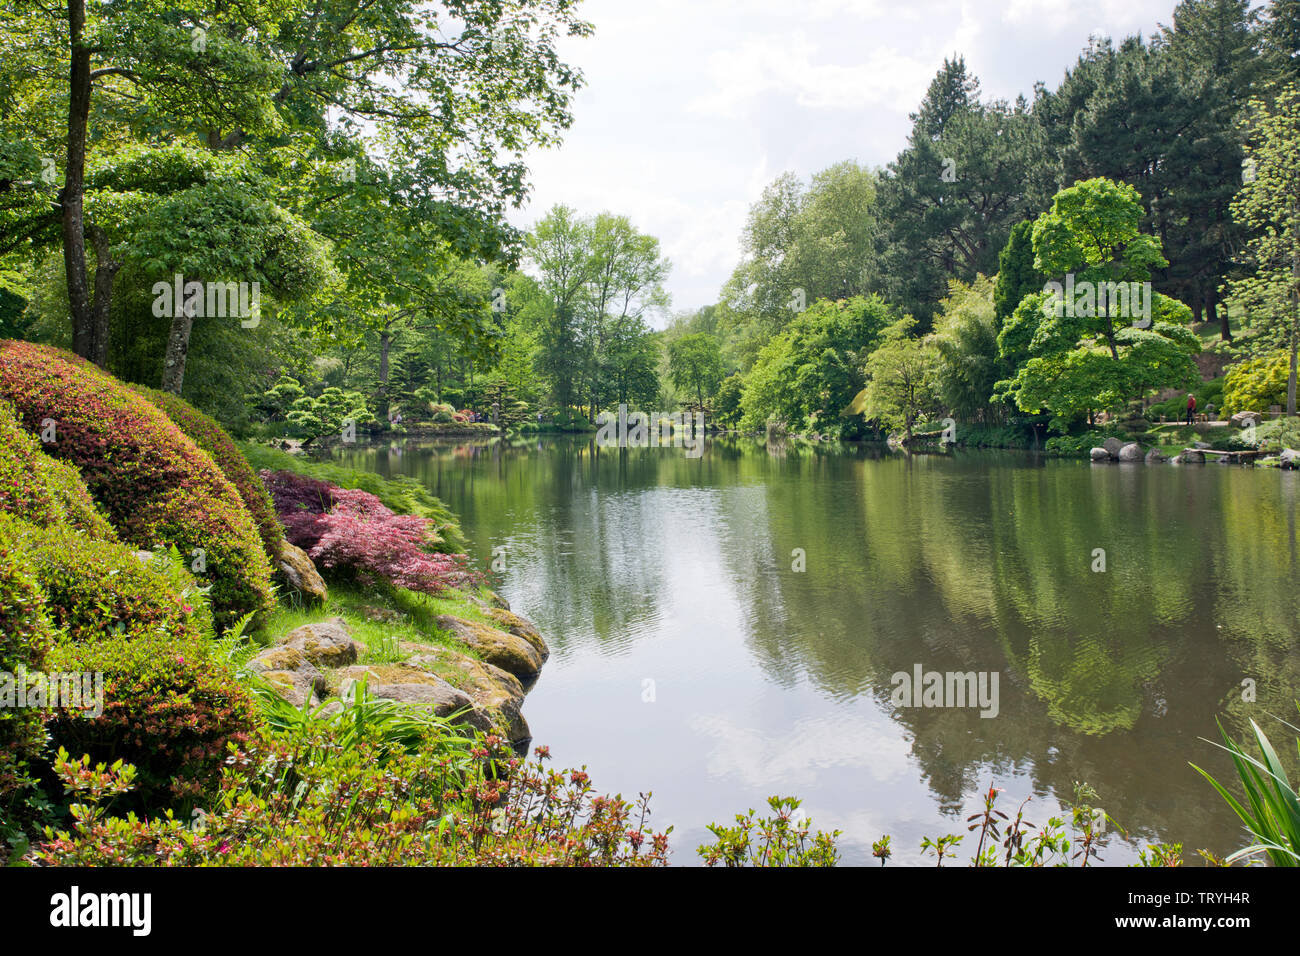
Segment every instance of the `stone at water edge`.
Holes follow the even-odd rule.
[[[365,646],[351,637],[342,618],[336,617],[327,621],[303,625],[295,629],[280,639],[282,645],[300,650],[307,659],[317,665],[336,668],[353,664],[357,661],[360,652],[365,651]]]
[[[539,654],[543,663],[549,658],[549,648],[536,627],[529,621],[508,610],[494,608],[487,611],[487,615],[499,624],[502,629],[515,636],[526,640]]]
[[[1280,465],[1283,469],[1294,470],[1300,468],[1300,453],[1295,450],[1287,448],[1282,451],[1279,456],[1280,461]]]
[[[1110,461],[1111,456],[1107,449],[1100,447],[1093,447],[1089,453],[1091,461]]]
[[[1179,461],[1186,463],[1205,463],[1205,457],[1203,452],[1197,449],[1193,448],[1184,451],[1179,457]]]
[[[494,726],[490,716],[482,711],[471,697],[441,678],[415,667],[400,665],[386,665],[382,671],[372,667],[350,666],[339,672],[343,680],[340,690],[340,697],[347,696],[353,684],[364,678],[368,695],[430,710],[437,716],[444,718],[461,711],[456,723],[472,726],[485,733],[491,732]]]
[[[1102,446],[1112,459],[1118,459],[1123,444],[1118,438],[1110,437],[1103,441]]]
[[[1158,448],[1153,447],[1146,456],[1146,463],[1151,464],[1162,463],[1167,460],[1166,456],[1160,452]]]
[[[1125,462],[1135,462],[1142,461],[1144,456],[1141,446],[1137,443],[1130,443],[1125,445],[1121,448],[1118,456],[1120,461]]]
[[[531,739],[531,732],[521,710],[525,695],[524,687],[517,678],[498,667],[446,648],[430,647],[423,653],[406,660],[408,665],[426,667],[451,665],[465,675],[467,692],[481,708],[492,714],[498,715],[506,729],[506,736],[513,745],[520,746]]]
[[[530,682],[536,678],[544,662],[538,651],[525,639],[482,623],[473,622],[450,615],[439,615],[436,620],[437,626],[476,651],[485,661],[503,669],[523,682]]]
[[[328,593],[326,584],[306,552],[283,539],[279,545],[274,565],[289,588],[304,596],[308,601],[323,604],[328,600]]]

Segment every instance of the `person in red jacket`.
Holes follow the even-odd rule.
[[[1191,426],[1194,422],[1194,415],[1197,405],[1195,397],[1191,392],[1187,395],[1186,416],[1186,424]]]

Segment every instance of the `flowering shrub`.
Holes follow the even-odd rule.
[[[103,516],[98,512],[90,495],[76,470],[44,454],[36,437],[22,430],[14,407],[0,399],[0,512],[7,512],[41,525],[68,524],[95,538],[113,540],[116,534]]]
[[[103,673],[104,710],[98,717],[66,711],[55,711],[47,724],[53,744],[104,762],[122,759],[134,765],[138,775],[137,796],[141,805],[152,810],[179,800],[190,800],[210,790],[218,781],[228,743],[244,744],[255,729],[255,713],[247,689],[236,680],[227,662],[215,653],[211,641],[164,638],[126,638],[114,636],[82,644],[60,643],[49,653],[49,666],[53,671]]]
[[[15,673],[20,667],[32,671],[42,671],[46,654],[54,639],[54,630],[45,609],[43,597],[33,575],[22,559],[17,542],[11,536],[12,521],[0,522],[0,672]],[[24,788],[27,763],[42,750],[45,739],[40,711],[0,706],[0,829],[9,815],[8,806],[16,794]]]
[[[274,556],[283,535],[269,496],[250,464],[218,422],[175,395],[136,385],[129,386],[160,409],[201,449],[208,454],[235,489],[256,526],[268,555]]]
[[[356,578],[365,585],[383,581],[393,586],[432,595],[462,584],[476,583],[476,576],[467,568],[465,556],[434,552],[438,540],[433,522],[425,517],[395,514],[375,496],[362,490],[340,488],[323,481],[285,471],[261,473],[285,529],[286,539],[307,552],[318,567]]]
[[[64,760],[59,767],[66,786],[80,791],[91,803],[77,807],[74,830],[52,833],[26,859],[40,865],[330,865],[650,866],[666,864],[668,833],[654,833],[646,823],[649,814],[646,795],[635,804],[595,793],[584,771],[553,772],[542,768],[543,748],[534,764],[515,759],[496,737],[469,750],[470,762],[428,753],[400,754],[381,766],[367,742],[351,748],[334,747],[325,759],[302,760],[301,744],[266,743],[232,755],[218,795],[190,827],[175,819],[138,820],[109,817],[95,809],[92,802],[130,787],[129,767],[95,768]],[[326,741],[311,742],[318,752]]]
[[[54,441],[42,444],[45,452],[76,466],[94,498],[124,540],[142,548],[174,543],[186,556],[201,548],[205,574],[212,580],[212,604],[218,622],[224,625],[249,612],[260,612],[270,608],[270,565],[251,519],[234,488],[208,456],[156,407],[89,363],[58,349],[15,341],[0,341],[0,396],[14,403],[28,432],[39,432],[47,418],[55,423]]]
[[[8,530],[7,538],[19,548],[44,595],[51,620],[74,641],[90,640],[112,634],[136,637],[160,636],[197,638],[212,631],[211,611],[184,568],[171,567],[159,560],[143,562],[130,547],[113,542],[93,541],[65,526],[39,527],[1,515],[0,526]],[[179,575],[185,583],[173,580]]]

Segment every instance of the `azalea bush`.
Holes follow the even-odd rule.
[[[100,761],[126,760],[135,766],[137,780],[131,803],[148,810],[190,803],[217,785],[229,744],[244,744],[259,725],[249,693],[209,639],[131,638],[113,636],[78,644],[63,642],[52,648],[47,658],[50,671],[103,674],[103,712],[97,715],[63,710],[52,713],[47,725],[53,746]]]
[[[385,583],[419,593],[439,595],[449,588],[479,583],[479,576],[469,570],[464,555],[436,552],[439,540],[433,520],[424,517],[395,514],[374,495],[357,489],[345,489],[318,479],[286,471],[261,473],[289,541],[307,552],[318,567],[366,584]]]
[[[221,626],[250,612],[263,613],[271,607],[271,567],[256,528],[236,490],[209,457],[158,408],[94,365],[64,351],[24,342],[0,341],[0,398],[12,402],[26,431],[35,435],[47,430],[51,440],[40,443],[43,452],[76,468],[94,500],[123,541],[148,550],[161,543],[175,546],[196,564],[195,569],[213,585],[211,605]]]
[[[546,750],[539,747],[534,761],[522,761],[496,736],[474,743],[465,753],[469,761],[430,751],[397,754],[381,765],[368,740],[345,747],[325,736],[313,740],[261,741],[247,748],[233,748],[215,798],[184,819],[169,815],[148,820],[109,815],[107,806],[133,787],[130,765],[94,765],[62,756],[57,767],[67,789],[78,796],[71,830],[46,830],[46,839],[26,856],[36,865],[156,865],[312,866],[469,865],[650,866],[666,864],[668,832],[654,833],[648,825],[648,795],[634,803],[596,793],[586,772],[545,769]]]

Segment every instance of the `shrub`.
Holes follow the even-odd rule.
[[[255,527],[236,491],[211,459],[157,408],[93,365],[58,349],[13,341],[0,341],[0,396],[14,402],[28,431],[38,431],[46,418],[55,421],[55,441],[44,444],[44,451],[76,466],[91,494],[124,540],[141,548],[172,543],[188,556],[202,549],[203,570],[212,580],[211,600],[218,623],[225,624],[249,612],[262,612],[270,607],[270,566]]]
[[[376,496],[356,489],[343,489],[315,479],[290,472],[263,472],[263,477],[290,542],[306,551],[319,567],[340,572],[366,585],[381,581],[431,596],[461,584],[473,583],[474,576],[466,569],[464,556],[434,552],[429,519],[392,513]]]
[[[21,669],[38,672],[44,669],[46,654],[55,639],[55,631],[46,611],[44,600],[34,575],[22,559],[18,541],[12,537],[12,526],[17,523],[10,519],[0,523],[0,674],[15,674]],[[0,817],[10,817],[9,805],[14,796],[25,787],[27,763],[43,749],[45,739],[41,712],[9,705],[0,706]],[[4,829],[4,820],[0,819],[0,830]]]
[[[1242,362],[1229,369],[1224,376],[1223,410],[1228,415],[1247,410],[1265,412],[1272,406],[1285,404],[1289,371],[1289,356],[1284,352],[1277,352],[1270,355]]]
[[[140,805],[152,809],[207,792],[217,783],[229,743],[244,744],[255,729],[255,713],[247,690],[235,678],[227,662],[216,654],[210,641],[166,638],[127,638],[114,636],[87,643],[60,642],[49,654],[51,670],[103,674],[104,708],[100,716],[57,711],[47,723],[53,745],[98,761],[124,760],[137,767]]]
[[[274,558],[283,535],[269,496],[252,467],[231,438],[216,420],[196,409],[178,396],[142,386],[132,385],[132,389],[143,396],[160,409],[201,449],[206,452],[234,487],[256,526],[268,555]]]
[[[644,866],[667,865],[668,832],[652,832],[646,796],[634,803],[595,793],[588,774],[581,770],[553,771],[512,757],[497,738],[467,748],[460,762],[436,753],[397,754],[383,764],[374,745],[364,741],[345,749],[326,739],[260,744],[235,758],[210,808],[191,825],[178,819],[135,820],[109,816],[92,804],[131,786],[128,767],[93,771],[78,762],[60,761],[59,771],[67,787],[88,795],[91,805],[76,812],[73,830],[59,832],[26,856],[36,865],[105,865],[184,866],[203,865]],[[310,752],[326,753],[325,759],[303,759]]]
[[[432,422],[440,424],[447,424],[455,422],[454,414],[445,410],[440,410],[432,414]]]
[[[396,514],[422,517],[431,521],[438,540],[431,548],[447,553],[459,553],[465,551],[465,540],[456,518],[442,501],[431,494],[421,482],[407,476],[384,477],[372,472],[357,471],[330,463],[315,462],[261,445],[240,442],[239,447],[253,467],[261,471],[285,471],[314,478],[342,488],[363,490],[379,498],[384,505]],[[493,429],[492,425],[479,425],[484,428]]]
[[[67,524],[97,539],[113,540],[117,536],[105,518],[100,514],[76,470],[44,454],[36,437],[22,430],[12,405],[0,399],[0,510],[40,525]]]
[[[8,517],[0,519],[0,527],[6,528],[8,538],[20,548],[44,594],[51,619],[73,641],[86,641],[113,634],[131,637],[157,636],[197,638],[212,631],[211,613],[201,592],[183,568],[170,565],[165,552],[149,563],[142,561],[130,547],[113,542],[92,541],[70,528],[57,525],[40,528]],[[181,563],[178,554],[172,560]]]

